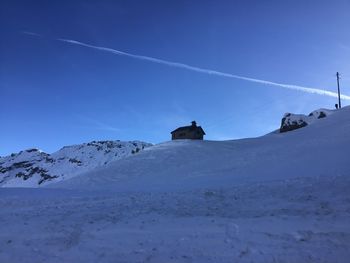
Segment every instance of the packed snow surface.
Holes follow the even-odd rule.
[[[346,107],[324,118],[319,119],[300,129],[284,133],[273,133],[257,138],[229,141],[173,141],[149,147],[139,153],[110,163],[105,166],[43,188],[34,189],[0,188],[0,262],[315,262],[347,262],[350,255],[350,108]]]

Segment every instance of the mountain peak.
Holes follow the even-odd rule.
[[[151,146],[151,144],[139,141],[122,141],[116,140],[114,141],[96,141],[75,145],[65,146],[58,151],[51,154],[46,153],[36,148],[30,148],[8,156],[0,158],[0,185],[6,187],[14,186],[21,187],[36,187],[73,177],[79,174],[98,167],[104,166],[112,162],[137,153],[147,147]]]

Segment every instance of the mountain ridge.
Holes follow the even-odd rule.
[[[145,148],[151,146],[151,144],[139,141],[129,141],[127,142],[116,140],[114,141],[94,141],[87,143],[65,146],[59,150],[51,154],[46,153],[38,149],[34,148],[29,149],[0,158],[0,186],[5,187],[36,187],[73,177],[92,169],[106,165],[112,162],[140,152]]]

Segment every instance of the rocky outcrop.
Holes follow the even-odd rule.
[[[298,114],[286,113],[282,119],[281,123],[280,132],[281,133],[291,131],[297,129],[302,128],[310,124],[319,119],[325,118],[326,117],[331,114],[333,114],[331,110],[322,109],[311,112],[309,115]]]

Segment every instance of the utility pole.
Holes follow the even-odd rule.
[[[341,105],[340,92],[339,77],[340,79],[339,74],[339,72],[336,73],[337,78],[337,82],[338,92],[338,102],[339,110],[341,107]]]

